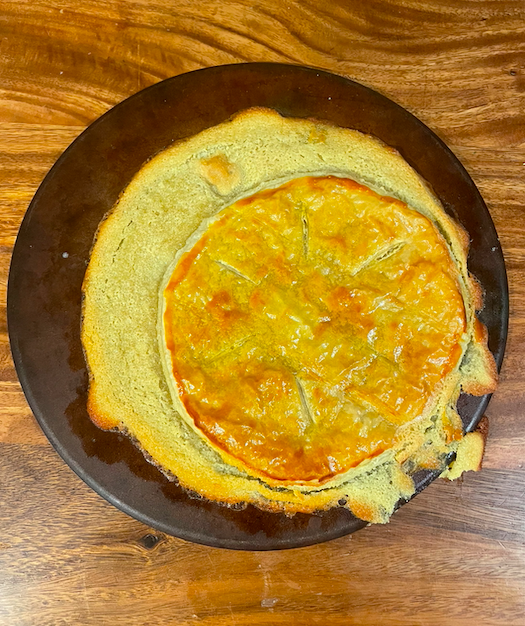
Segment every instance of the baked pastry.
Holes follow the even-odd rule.
[[[395,151],[370,136],[313,121],[284,118],[272,110],[252,109],[162,152],[139,171],[99,229],[84,282],[82,338],[90,374],[88,411],[96,425],[129,433],[150,460],[187,489],[209,499],[231,505],[251,503],[263,509],[293,514],[347,505],[360,519],[385,523],[399,500],[414,494],[413,473],[423,467],[443,470],[463,439],[462,423],[454,407],[461,390],[478,395],[493,391],[497,374],[484,329],[474,314],[482,305],[480,288],[467,271],[468,236],[445,212],[426,184]]]

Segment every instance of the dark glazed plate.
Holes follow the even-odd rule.
[[[160,474],[124,436],[96,429],[86,412],[87,375],[80,339],[81,286],[93,238],[99,222],[143,163],[171,143],[222,122],[240,110],[255,106],[272,107],[285,116],[317,118],[375,135],[400,153],[433,187],[448,212],[462,223],[472,238],[469,267],[485,289],[485,307],[481,316],[489,331],[490,346],[500,367],[504,352],[508,318],[508,296],[506,274],[501,248],[490,216],[480,194],[464,168],[438,137],[410,113],[368,87],[320,70],[280,64],[258,63],[213,67],[168,79],[132,96],[98,119],[67,149],[43,181],[24,218],[14,250],[10,272],[8,292],[9,333],[16,368],[28,402],[47,437],[69,466],[93,489],[124,512],[164,532],[196,542],[219,547],[256,550],[289,548],[309,545],[348,534],[365,526],[344,508],[317,515],[298,514],[292,518],[255,509],[233,510],[191,497]],[[460,397],[459,408],[467,430],[475,428],[490,398]],[[419,491],[436,477],[432,472],[421,472],[417,482]]]

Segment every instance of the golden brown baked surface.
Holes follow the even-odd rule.
[[[187,414],[211,444],[228,454],[231,462],[259,476],[289,483],[322,483],[391,447],[399,427],[419,417],[440,383],[458,363],[466,320],[456,269],[444,241],[432,222],[400,201],[380,195],[348,179],[305,177],[241,200],[221,212],[193,247],[181,257],[165,289],[164,330],[178,391]]]
[[[454,405],[461,390],[479,395],[495,389],[495,363],[486,346],[486,332],[474,314],[482,306],[480,289],[467,270],[467,234],[448,217],[429,188],[394,150],[359,132],[307,120],[286,119],[272,111],[255,108],[168,149],[141,168],[98,231],[85,279],[82,338],[90,374],[89,413],[102,428],[116,428],[130,434],[151,460],[186,488],[210,499],[229,504],[250,503],[270,511],[309,512],[343,504],[364,520],[386,522],[399,499],[413,495],[412,473],[423,466],[444,470],[448,453],[455,452],[464,433]]]

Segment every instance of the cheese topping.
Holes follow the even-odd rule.
[[[351,180],[328,176],[298,178],[276,189],[259,192],[224,209],[189,250],[181,255],[164,291],[163,329],[176,389],[187,419],[203,438],[247,472],[287,484],[323,483],[392,447],[400,427],[420,416],[439,390],[440,382],[456,367],[462,354],[461,342],[466,327],[465,310],[456,269],[444,239],[430,220],[397,199],[382,196]]]

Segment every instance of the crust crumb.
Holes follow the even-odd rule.
[[[199,170],[202,177],[213,186],[215,191],[222,196],[229,195],[239,183],[241,179],[239,169],[235,164],[230,162],[223,154],[219,154],[206,159],[199,160]]]
[[[488,419],[484,416],[475,431],[468,433],[459,442],[455,460],[448,469],[443,472],[439,477],[450,480],[454,480],[460,477],[464,472],[471,471],[478,471],[481,469],[486,440],[488,433]]]

